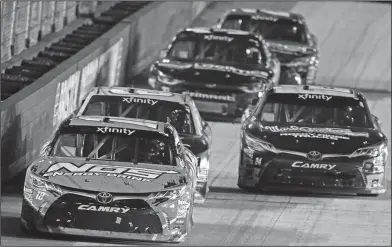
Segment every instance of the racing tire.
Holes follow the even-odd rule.
[[[27,224],[23,224],[21,220],[20,223],[20,232],[27,236],[36,236],[40,234],[40,232],[38,231],[33,223],[33,218],[32,213],[33,209],[32,208],[24,198],[22,202],[21,218],[23,218],[26,223]]]
[[[366,194],[358,193],[357,196],[368,197],[377,197],[380,195],[378,194]]]
[[[260,190],[254,187],[246,186],[243,185],[238,183],[237,185],[240,189],[249,193],[258,193]]]
[[[40,233],[35,227],[28,226],[26,227],[21,221],[20,223],[20,232],[24,235],[30,237],[36,237],[41,234]]]
[[[237,185],[239,189],[240,187],[240,189],[249,193],[256,193],[260,192],[260,189],[255,188],[257,187],[246,186],[241,183],[241,180],[239,176],[238,178],[238,180]]]

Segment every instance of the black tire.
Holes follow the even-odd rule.
[[[40,232],[34,227],[28,226],[26,227],[21,221],[20,223],[20,231],[22,234],[22,235],[30,237],[35,237],[39,236]]]
[[[358,193],[357,196],[368,197],[377,197],[380,195],[378,194],[364,194]]]
[[[21,217],[26,223],[27,224],[23,224],[21,220],[20,223],[20,229],[22,234],[29,236],[37,236],[39,233],[39,231],[38,231],[33,223],[34,219],[33,218],[33,213],[32,213],[34,210],[28,203],[25,199],[23,199],[21,213]]]
[[[246,186],[241,183],[239,177],[238,179],[237,186],[242,190],[247,192],[250,193],[256,193],[260,192],[260,189],[258,189],[254,187]]]

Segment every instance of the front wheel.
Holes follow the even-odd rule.
[[[370,197],[377,197],[380,195],[378,194],[366,194],[358,193],[357,196]]]
[[[258,190],[257,188],[244,185],[241,180],[239,176],[237,184],[238,188],[239,188],[244,191],[251,193],[255,193],[259,192],[259,188]]]

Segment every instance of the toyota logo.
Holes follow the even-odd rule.
[[[99,193],[96,197],[96,200],[100,203],[104,204],[108,204],[108,203],[112,202],[113,198],[112,194],[111,194],[107,192],[103,192]]]
[[[310,151],[307,156],[308,159],[313,161],[317,161],[321,159],[322,156],[320,152],[316,151]]]

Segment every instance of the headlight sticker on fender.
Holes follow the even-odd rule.
[[[140,181],[147,182],[153,182],[151,181],[158,178],[164,174],[180,174],[176,171],[167,170],[161,170],[146,168],[130,167],[107,165],[103,165],[87,163],[80,166],[65,162],[66,163],[57,163],[50,166],[43,176],[45,177],[66,176],[102,176],[123,178]]]

